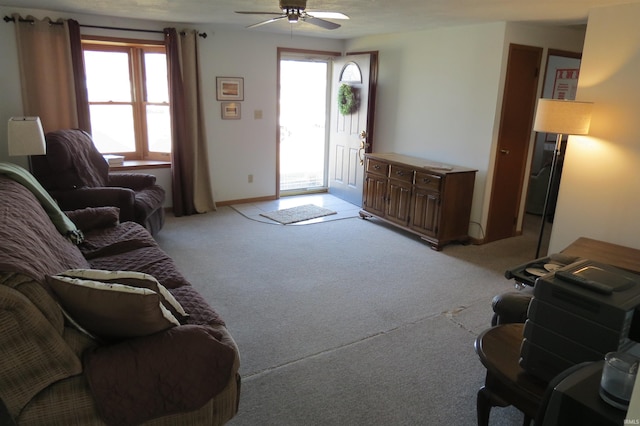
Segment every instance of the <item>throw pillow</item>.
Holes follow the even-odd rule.
[[[47,277],[49,284],[58,297],[63,308],[85,329],[96,336],[108,339],[114,339],[149,335],[180,324],[178,318],[185,320],[188,315],[173,296],[152,276],[138,272],[78,269],[66,271],[58,275]]]

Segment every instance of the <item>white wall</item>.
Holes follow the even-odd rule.
[[[640,68],[640,28],[637,23],[640,18],[640,3],[591,10],[589,18],[577,95],[578,100],[595,102],[590,133],[588,137],[570,137],[564,164],[563,173],[550,245],[550,252],[561,250],[580,236],[589,237],[640,249],[640,226],[637,221],[640,216],[640,129],[638,125],[640,113],[640,80],[637,73]]]
[[[215,201],[227,201],[276,195],[276,127],[277,79],[277,48],[281,47],[342,52],[344,45],[342,41],[291,36],[270,35],[248,31],[216,31],[212,38],[201,43],[202,71],[205,78],[203,85],[210,152]],[[235,76],[244,77],[244,93],[245,99],[242,103],[242,120],[221,120],[220,103],[215,100],[215,76]],[[254,119],[254,111],[262,111],[262,119]],[[248,174],[254,175],[253,183],[248,183]]]
[[[580,30],[506,23],[490,23],[401,34],[364,37],[346,42],[348,51],[379,50],[379,70],[374,147],[377,152],[392,151],[478,169],[471,218],[470,236],[482,239],[486,226],[492,176],[509,44],[514,43],[576,51],[581,51],[584,32]]]

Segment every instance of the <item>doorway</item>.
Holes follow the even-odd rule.
[[[516,232],[531,136],[537,96],[539,74],[543,49],[538,47],[510,44],[504,93],[495,162],[493,181],[485,242],[489,242],[514,236]]]
[[[278,51],[279,71],[279,105],[278,150],[279,165],[278,170],[278,194],[282,196],[327,190],[327,158],[329,89],[331,56],[324,52],[311,52],[289,51],[283,49]]]

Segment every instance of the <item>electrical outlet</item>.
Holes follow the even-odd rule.
[[[254,175],[250,174],[248,176],[248,183],[253,183],[253,176]]]

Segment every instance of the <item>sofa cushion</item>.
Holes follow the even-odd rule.
[[[47,281],[60,300],[61,306],[85,329],[96,336],[108,339],[118,339],[152,334],[180,324],[173,312],[182,318],[186,318],[187,314],[169,292],[152,277],[145,274],[99,271],[79,271],[66,271],[61,274],[47,277]],[[82,275],[95,278],[77,278]]]

